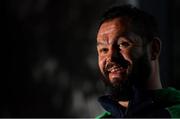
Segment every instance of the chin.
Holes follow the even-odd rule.
[[[129,98],[129,93],[130,95],[129,91],[130,91],[132,86],[130,85],[129,80],[119,79],[120,78],[115,78],[110,80],[107,81],[109,81],[108,85],[106,85],[109,92],[115,99],[121,99],[125,100]]]
[[[120,84],[122,79],[116,78],[112,78],[114,79],[109,79],[112,85],[119,85]]]
[[[127,81],[127,78],[112,78],[114,79],[109,79],[111,84],[111,86],[116,87],[122,87],[123,83]]]

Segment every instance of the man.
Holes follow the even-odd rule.
[[[163,89],[161,84],[159,70],[159,59],[161,44],[158,34],[157,24],[154,17],[136,8],[129,5],[124,5],[111,8],[104,14],[99,26],[99,29],[97,35],[97,41],[98,61],[100,70],[104,77],[103,81],[106,85],[108,90],[107,94],[98,98],[100,103],[106,111],[106,112],[96,117],[98,118],[109,117],[127,118],[134,117],[167,117],[180,117],[180,92],[175,90],[174,88],[169,88]]]

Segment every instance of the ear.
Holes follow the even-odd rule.
[[[150,50],[151,56],[151,60],[155,60],[159,58],[160,53],[161,49],[161,42],[159,37],[154,37],[152,41],[151,40],[150,48],[151,52]]]

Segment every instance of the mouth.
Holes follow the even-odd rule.
[[[127,69],[128,68],[124,68],[120,66],[114,66],[112,67],[107,70],[109,75],[109,79],[113,79],[118,78],[118,79],[122,78],[124,73],[126,73]]]
[[[125,68],[118,66],[114,66],[110,68],[107,70],[107,71],[111,73],[112,73],[125,70]]]

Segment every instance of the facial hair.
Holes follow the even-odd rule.
[[[107,93],[111,94],[115,99],[120,100],[129,100],[129,99],[133,93],[133,88],[135,87],[137,89],[142,90],[146,88],[146,84],[149,78],[151,73],[151,69],[150,62],[148,59],[148,57],[147,53],[143,53],[145,54],[143,55],[135,61],[131,72],[128,75],[128,76],[127,80],[121,80],[120,82],[116,82],[116,84],[112,84],[110,81],[110,80],[106,74],[106,78],[103,80],[107,88]],[[114,80],[116,80],[115,78]]]

